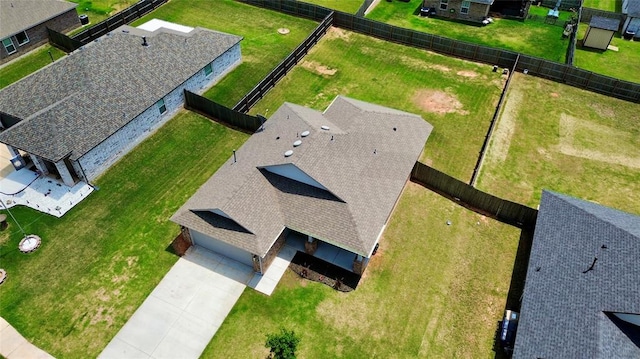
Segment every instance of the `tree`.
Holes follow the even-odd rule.
[[[270,357],[274,359],[296,359],[295,354],[296,348],[300,340],[295,334],[293,330],[289,331],[283,328],[281,328],[279,333],[269,334],[267,336],[265,347],[270,348]]]

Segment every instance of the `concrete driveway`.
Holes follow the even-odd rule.
[[[113,358],[121,359],[134,358],[198,358],[238,299],[253,276],[252,268],[204,249],[194,246],[176,263],[159,284],[102,352],[99,357],[104,359]]]

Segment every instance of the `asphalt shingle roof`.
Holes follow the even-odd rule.
[[[261,256],[265,254],[282,230],[287,227],[365,256],[369,256],[417,160],[432,129],[420,116],[338,96],[324,113],[289,103],[282,105],[265,124],[263,130],[257,132],[236,152],[237,162],[230,158],[172,217],[173,221]],[[249,232],[228,237],[223,230],[197,216],[195,210],[220,210]],[[295,177],[315,181],[315,187],[277,174],[282,169]],[[293,150],[293,156],[284,157],[286,150]],[[302,140],[302,145],[293,147],[295,140]],[[311,132],[307,137],[300,137],[305,130]]]
[[[590,27],[614,31],[618,30],[620,24],[620,20],[598,16],[593,16],[589,24]]]
[[[0,142],[4,143],[53,161],[57,161],[70,154],[72,160],[79,158],[107,138],[241,40],[239,36],[198,28],[187,34],[165,29],[149,32],[127,26],[123,26],[35,73],[0,91],[0,111],[24,120],[0,134]],[[142,46],[142,35],[146,36],[149,46]]]
[[[640,217],[592,203],[556,193],[544,191],[542,198],[533,240],[515,345],[513,358],[640,358],[639,336],[640,328],[617,318],[613,313],[640,314]],[[592,269],[588,270],[596,258]]]
[[[0,0],[0,39],[3,39],[47,21],[68,11],[75,8],[78,4],[60,0]]]
[[[626,11],[627,15],[631,17],[640,17],[640,0],[629,0],[628,3]]]

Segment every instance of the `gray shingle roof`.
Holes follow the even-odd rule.
[[[627,313],[640,314],[640,217],[596,204],[559,194],[545,191],[542,196],[530,257],[513,358],[640,358],[637,335],[640,328],[619,320],[612,313]],[[592,270],[586,271],[593,263],[594,257],[598,257]]]
[[[0,91],[0,111],[24,119],[20,123],[1,133],[0,142],[4,143],[56,162],[70,153],[72,161],[80,157],[114,133],[241,40],[238,36],[197,28],[187,34],[165,29],[149,32],[124,26],[12,85]],[[141,34],[147,36],[149,46],[142,46]]]
[[[78,4],[60,0],[0,0],[0,39],[3,39],[47,21],[70,10],[75,8]]]
[[[599,16],[593,16],[589,24],[590,27],[614,31],[617,31],[619,27],[621,21],[617,19],[608,18]]]
[[[630,17],[640,17],[640,0],[629,0],[627,5],[626,12]]]
[[[230,158],[171,218],[175,222],[262,256],[266,253],[283,228],[288,227],[365,256],[369,256],[384,225],[390,214],[433,127],[416,115],[338,96],[324,113],[285,102],[264,125],[264,130],[257,132],[236,152],[237,162]],[[203,210],[219,209],[251,233],[226,237],[224,231],[196,215],[196,209]],[[298,178],[311,178],[316,187],[275,174],[281,170],[288,171]],[[293,156],[283,156],[286,150],[293,150]],[[303,145],[292,147],[295,140],[301,140]],[[310,131],[309,137],[300,137],[303,131]],[[320,126],[329,126],[327,131]]]

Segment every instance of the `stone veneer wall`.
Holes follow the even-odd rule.
[[[19,46],[15,36],[11,36],[12,39],[17,51],[9,56],[3,46],[0,46],[0,64],[7,62],[22,55],[27,52],[47,42],[48,40],[48,34],[46,28],[48,27],[56,31],[64,33],[80,26],[81,24],[75,8],[74,8],[52,19],[26,30],[29,42],[21,46]]]
[[[276,240],[267,253],[261,260],[262,264],[263,272],[264,274],[277,255],[282,247],[284,246],[286,238],[289,233],[289,229],[285,228],[278,238]]]
[[[184,88],[196,93],[202,93],[238,65],[242,61],[239,42],[212,62],[213,73],[206,78],[204,68],[164,97],[165,105],[167,110],[164,114],[160,113],[155,103],[145,111],[80,158],[72,163],[77,175],[87,181],[95,179],[127,153],[149,136],[175,115],[175,113],[184,105]],[[113,111],[115,116],[117,111]]]

